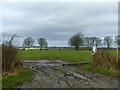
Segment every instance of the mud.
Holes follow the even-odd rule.
[[[60,60],[53,61],[51,60],[38,60],[34,61],[30,60],[23,60],[22,62],[24,67],[28,67],[34,71],[36,73],[30,78],[32,79],[28,82],[26,82],[22,85],[17,87],[20,88],[118,88],[118,80],[117,78],[113,78],[109,76],[105,76],[101,74],[94,73],[83,70],[80,68],[73,66],[63,66],[63,64],[67,64],[67,62]]]

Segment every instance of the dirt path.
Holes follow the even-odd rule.
[[[100,75],[102,74],[97,74],[83,70],[79,68],[72,66],[63,66],[61,65],[68,63],[60,60],[55,61],[43,60],[31,61],[33,60],[24,60],[23,63],[24,66],[27,67],[28,67],[35,71],[35,75],[33,76],[32,77],[30,82],[23,83],[25,84],[18,87],[19,88],[117,88],[118,86],[118,80],[115,78],[113,78],[108,76]]]

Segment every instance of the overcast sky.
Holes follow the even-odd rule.
[[[65,3],[66,2],[56,3],[52,2],[50,3],[46,3],[34,2],[36,3],[30,2],[22,2],[16,3],[13,2],[9,3],[5,3],[2,5],[3,15],[2,22],[2,26],[3,32],[5,32],[9,34],[17,34],[21,39],[18,40],[21,42],[22,42],[24,38],[29,37],[31,37],[35,39],[42,37],[46,38],[48,42],[48,46],[68,46],[68,39],[74,34],[78,32],[80,32],[84,34],[86,36],[95,36],[102,37],[110,35],[113,36],[117,35],[118,31],[118,8],[117,3],[113,3],[107,2],[108,3],[102,2],[97,3],[93,2],[89,2],[83,3],[81,2],[77,3],[73,2],[69,2]],[[34,44],[37,45],[37,44],[38,43]]]

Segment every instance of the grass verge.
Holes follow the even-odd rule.
[[[100,67],[96,67],[92,65],[88,64],[89,65],[81,65],[80,67],[83,69],[94,72],[95,73],[100,73],[104,75],[110,76],[118,78],[120,78],[120,72],[118,71],[115,72],[105,68]]]
[[[2,80],[2,86],[3,90],[5,88],[12,88],[16,87],[16,86],[21,84],[29,79],[29,78],[33,73],[33,71],[28,68],[25,68],[21,67],[15,75],[11,75],[3,77]]]

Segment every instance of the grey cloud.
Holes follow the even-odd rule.
[[[71,35],[72,35],[77,32],[81,32],[85,34],[85,36],[98,36],[103,37],[106,35],[116,35],[117,33],[117,13],[118,15],[117,8],[117,4],[111,3],[27,3],[23,2],[25,3],[5,3],[3,8],[4,12],[3,13],[3,26],[4,32],[13,33],[15,33],[24,38],[28,36],[30,36],[34,38],[45,37],[49,42],[50,44],[50,41],[52,46],[53,44],[53,43],[57,45],[62,42],[63,43],[64,41],[65,45],[67,45],[67,41]]]

